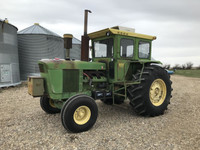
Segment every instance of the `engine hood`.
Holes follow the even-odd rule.
[[[75,61],[60,59],[43,59],[38,62],[39,66],[40,64],[44,65],[47,69],[75,69],[92,70],[106,70],[106,64],[98,62],[93,62],[79,61]]]

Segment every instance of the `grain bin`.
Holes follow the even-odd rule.
[[[35,23],[35,24],[25,29],[18,32],[18,41],[19,57],[20,71],[20,75],[22,80],[27,80],[27,77],[33,75],[39,75],[39,68],[37,62],[42,59],[54,59],[55,57],[63,59],[65,54],[64,53],[64,43],[62,38],[58,35],[41,26],[37,23]]]
[[[74,37],[73,36],[72,43],[72,49],[70,51],[70,57],[71,59],[80,60],[81,58],[81,41]]]
[[[0,87],[4,87],[13,86],[17,85],[21,83],[20,81],[19,64],[18,56],[17,37],[17,31],[18,29],[14,26],[10,24],[9,24],[7,20],[0,20]]]

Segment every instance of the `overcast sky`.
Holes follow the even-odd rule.
[[[80,39],[83,33],[84,9],[88,9],[93,12],[89,15],[88,32],[91,32],[110,27],[118,25],[135,28],[137,33],[140,33],[152,35],[156,35],[158,39],[153,42],[153,57],[158,60],[160,60],[165,64],[183,64],[191,61],[196,66],[200,66],[200,0],[166,0],[168,1],[160,0],[97,0],[99,1],[91,0],[0,0],[1,4],[0,11],[0,19],[8,18],[9,22],[17,27],[19,31],[36,23],[40,23],[40,25],[62,36],[65,33],[72,33],[76,38]]]

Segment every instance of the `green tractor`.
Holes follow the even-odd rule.
[[[95,124],[98,114],[98,108],[95,101],[99,99],[106,104],[122,104],[125,100],[129,100],[134,111],[138,114],[144,116],[155,116],[162,115],[170,102],[172,88],[170,78],[166,70],[159,66],[160,61],[151,60],[152,42],[157,37],[135,33],[132,29],[121,27],[113,27],[92,33],[82,37],[82,41],[87,41],[82,44],[82,61],[58,59],[39,60],[39,66],[41,77],[28,77],[28,92],[34,97],[40,97],[40,104],[42,109],[48,114],[61,113],[61,120],[64,128],[72,132],[80,132],[89,130]],[[92,46],[92,59],[89,61],[88,55],[89,51],[89,39],[91,40]],[[70,36],[65,35],[64,40],[69,43],[64,46],[69,49]]]

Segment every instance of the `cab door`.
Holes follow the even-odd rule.
[[[114,48],[115,50],[114,43],[114,36],[108,36],[110,37],[99,38],[94,40],[93,43],[93,53],[92,51],[93,60],[94,62],[98,62],[105,63],[106,65],[106,72],[107,76],[109,79],[113,79],[114,77]]]
[[[135,48],[135,39],[131,37],[128,37],[120,36],[118,42],[118,57],[116,66],[117,76],[117,81],[124,81],[125,79],[125,77],[130,66],[130,62],[134,60],[135,58],[134,50]]]

